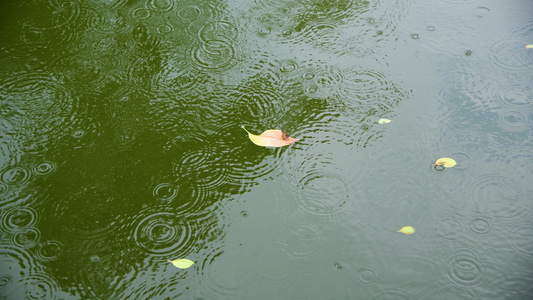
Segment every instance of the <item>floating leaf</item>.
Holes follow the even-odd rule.
[[[448,168],[455,166],[457,164],[455,160],[451,158],[440,158],[433,164],[436,165],[441,165]]]
[[[533,49],[533,45],[527,45],[526,44],[525,49]]]
[[[255,144],[260,146],[271,147],[280,147],[291,144],[299,139],[292,138],[285,133],[280,130],[268,130],[264,132],[260,135],[255,135],[247,131],[244,126],[241,126],[248,134],[251,141]]]
[[[186,269],[193,265],[195,262],[192,261],[188,259],[177,259],[175,260],[167,260],[167,261],[172,263],[175,267],[182,269]]]
[[[382,118],[378,120],[378,124],[386,124],[391,122],[391,120],[384,118]]]
[[[396,232],[400,232],[406,234],[412,234],[416,231],[414,227],[410,226],[405,226],[403,227],[399,230]]]

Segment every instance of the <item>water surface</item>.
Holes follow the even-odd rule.
[[[107,0],[99,1],[27,0],[3,5],[0,20],[0,256],[0,296],[11,299],[527,299],[533,292],[533,175],[529,164],[533,157],[533,51],[523,48],[533,42],[533,5],[528,1],[359,1],[263,0],[247,1]],[[257,134],[268,129],[280,129],[301,140],[285,148],[269,149],[253,145],[240,125]],[[181,271],[166,261],[184,257],[196,262],[191,268]],[[440,157],[453,157],[458,165],[447,169],[431,166]],[[396,232],[406,224],[417,228],[412,236]],[[393,120],[388,124],[377,124],[380,117]]]

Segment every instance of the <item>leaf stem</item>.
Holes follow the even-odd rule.
[[[241,124],[241,128],[245,130],[249,135],[251,133],[242,125]]]

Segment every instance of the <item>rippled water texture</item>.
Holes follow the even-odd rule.
[[[533,171],[533,50],[524,47],[533,43],[532,1],[386,0],[254,0],[246,1],[194,0],[20,0],[1,5],[0,16],[0,299],[485,299],[529,299],[533,293]],[[269,149],[252,144],[242,126],[257,134],[269,129],[280,129],[299,140],[288,147]],[[185,257],[196,262],[188,269],[178,269],[166,261]],[[432,165],[440,157],[452,157],[458,162],[454,168]],[[407,225],[417,228],[411,236],[396,231]],[[393,121],[387,124],[377,124],[382,117]]]

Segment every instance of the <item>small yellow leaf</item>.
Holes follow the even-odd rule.
[[[527,45],[526,44],[525,49],[533,49],[533,45]]]
[[[193,265],[195,262],[192,261],[188,259],[177,259],[175,260],[167,260],[167,261],[172,263],[175,267],[182,269],[186,269]]]
[[[291,144],[299,139],[292,138],[285,133],[280,130],[268,130],[264,132],[260,135],[255,135],[247,131],[245,127],[241,126],[248,134],[251,141],[255,144],[259,146],[272,147],[280,147]]]
[[[433,164],[436,165],[441,165],[448,168],[455,166],[457,163],[454,159],[450,158],[440,158]]]
[[[382,118],[378,120],[378,124],[386,124],[391,122],[391,120],[384,118]]]
[[[416,231],[414,227],[410,226],[405,226],[403,227],[399,230],[396,232],[400,232],[406,234],[412,234]]]

